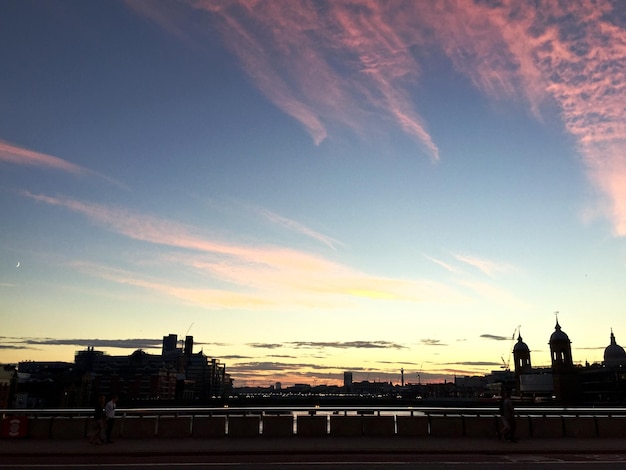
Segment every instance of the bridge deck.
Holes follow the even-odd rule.
[[[118,439],[113,444],[93,445],[86,439],[48,440],[16,439],[0,439],[0,456],[67,455],[144,455],[243,454],[314,454],[319,452],[330,453],[369,453],[373,454],[390,453],[457,454],[511,454],[515,453],[552,454],[616,454],[625,452],[625,440],[620,438],[540,438],[522,439],[514,443],[486,438],[444,438],[366,437],[343,437],[301,438],[295,436],[284,438],[253,438],[173,439],[160,438],[146,439]]]

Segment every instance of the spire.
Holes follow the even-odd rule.
[[[612,329],[611,327],[610,344],[612,345],[616,345],[616,340]]]

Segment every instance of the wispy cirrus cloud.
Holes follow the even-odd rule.
[[[410,49],[416,39],[423,39],[416,29],[408,39],[404,30],[392,26],[395,20],[403,20],[403,9],[373,2],[331,2],[325,3],[284,1],[262,2],[237,1],[228,3],[208,0],[185,2],[190,8],[210,13],[205,16],[207,30],[219,30],[225,43],[238,58],[243,68],[272,103],[299,122],[318,145],[327,138],[331,129],[337,126],[346,126],[361,135],[376,131],[388,120],[418,141],[433,160],[439,159],[439,152],[412,100],[409,90],[419,73],[419,67]],[[164,6],[157,2],[134,9],[179,37],[181,33],[180,20],[163,13]]]
[[[473,267],[477,269],[489,277],[494,278],[497,273],[511,271],[512,267],[506,264],[470,255],[454,254],[453,255],[457,260]]]
[[[507,289],[495,285],[477,281],[469,280],[459,280],[458,284],[472,290],[482,298],[490,299],[492,302],[513,308],[526,308],[527,306],[526,302]]]
[[[106,181],[119,187],[126,188],[126,185],[114,179],[55,156],[35,151],[1,140],[0,141],[0,162],[4,162],[16,165],[41,168],[59,171],[71,174],[77,176],[92,176]]]
[[[360,298],[413,302],[433,301],[445,303],[463,296],[443,284],[428,281],[387,278],[367,274],[314,254],[283,247],[246,245],[224,242],[210,237],[193,227],[123,209],[66,198],[23,192],[24,196],[44,204],[60,207],[79,213],[108,230],[132,239],[175,249],[168,262],[191,267],[203,275],[202,284],[206,284],[206,277],[219,280],[224,288],[213,288],[181,286],[160,280],[150,279],[129,271],[86,263],[75,263],[76,268],[112,281],[151,290],[209,308],[280,308],[285,305],[305,307],[320,306],[336,308]]]
[[[34,151],[0,140],[0,161],[17,165],[41,167],[65,172],[77,175],[89,175],[92,171],[57,157],[47,154]]]
[[[611,219],[616,236],[626,236],[626,97],[626,28],[623,3],[610,1],[588,2],[549,2],[538,4],[530,2],[475,2],[441,1],[433,4],[433,8],[425,8],[422,17],[433,25],[434,36],[459,70],[470,78],[477,87],[489,97],[526,99],[534,115],[540,116],[541,103],[556,103],[566,129],[576,140],[584,159],[590,180],[604,195],[595,211]]]
[[[332,249],[336,249],[336,245],[343,245],[342,243],[335,239],[312,229],[309,227],[299,222],[277,214],[266,209],[260,209],[259,213],[268,220],[297,233],[299,233],[319,241]]]
[[[195,10],[207,11],[205,29],[217,29],[259,89],[279,108],[300,122],[317,143],[321,143],[338,123],[364,134],[373,128],[373,115],[381,116],[418,140],[435,161],[439,158],[438,148],[428,131],[412,91],[424,73],[418,57],[437,48],[450,59],[455,68],[489,98],[522,100],[537,118],[542,119],[542,107],[556,105],[567,132],[575,138],[585,163],[589,180],[603,196],[588,213],[609,218],[617,236],[626,236],[626,60],[626,28],[623,3],[614,1],[552,2],[487,2],[444,0],[428,2],[374,2],[363,0],[339,2],[295,2],[288,0],[270,2],[201,0],[185,2],[188,16]],[[174,16],[171,6],[156,2],[135,9],[178,36],[185,36],[180,8]]]
[[[476,279],[460,268],[427,255],[426,258],[450,272],[456,275],[453,282],[456,285],[470,290],[481,298],[485,299],[508,306],[517,308],[525,306],[525,302],[509,290],[498,285],[496,281],[497,274],[513,272],[517,270],[514,266],[503,262],[490,260],[472,255],[463,254],[465,255],[451,253],[457,261],[477,270],[489,277],[493,281],[485,282]]]
[[[452,273],[456,273],[460,271],[457,267],[453,266],[450,264],[443,261],[427,255],[425,255],[424,254],[425,258],[442,267],[446,270]]]

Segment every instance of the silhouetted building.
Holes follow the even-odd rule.
[[[360,382],[353,382],[352,385],[353,393],[366,396],[368,395],[373,396],[384,395],[388,395],[394,391],[394,385],[390,382],[378,382],[362,381]]]
[[[186,336],[184,344],[183,354],[187,357],[191,356],[193,349],[193,336]]]
[[[74,363],[54,362],[23,362],[18,364],[17,383],[14,402],[16,407],[91,407],[99,395],[119,395],[126,407],[135,404],[146,405],[159,402],[180,403],[198,403],[226,396],[232,388],[232,382],[223,365],[217,359],[209,358],[201,352],[193,354],[193,337],[187,335],[183,348],[177,348],[177,335],[168,335],[163,338],[162,355],[149,354],[142,350],[137,350],[127,356],[109,356],[91,347],[76,353]]]
[[[175,353],[177,350],[177,334],[169,334],[168,336],[164,336],[163,338],[162,351],[162,355],[165,355],[169,353]]]
[[[612,330],[609,343],[604,352],[604,359],[602,363],[581,366],[574,364],[569,337],[562,329],[557,319],[554,331],[549,340],[551,363],[551,368],[532,368],[530,360],[530,351],[520,337],[514,348],[516,385],[520,398],[531,398],[537,401],[553,397],[556,401],[566,405],[585,403],[624,403],[626,399],[626,353],[622,347],[618,345]]]
[[[581,370],[581,384],[584,401],[590,403],[626,403],[626,353],[622,347],[616,343],[616,339],[611,329],[610,340],[610,344],[605,348],[604,355],[604,360],[602,364],[595,364],[589,365]]]
[[[521,336],[521,331],[518,334],[518,339],[513,349],[514,366],[515,382],[516,390],[520,391],[520,376],[523,374],[527,374],[531,372],[532,368],[530,354],[530,350],[526,343],[524,343]]]
[[[605,348],[604,355],[604,365],[607,367],[626,367],[626,352],[623,347],[617,344],[617,343],[613,332],[611,328],[610,340],[610,344]]]
[[[17,380],[13,405],[17,408],[69,407],[81,406],[81,377],[76,373],[74,363],[55,361],[26,361],[18,363],[17,372]]]
[[[83,398],[87,404],[95,396],[117,394],[127,402],[173,401],[186,403],[193,402],[197,403],[224,396],[231,389],[231,380],[225,371],[225,367],[217,359],[209,358],[201,352],[193,354],[193,336],[186,336],[183,349],[177,348],[177,335],[172,334],[163,337],[162,355],[152,355],[138,349],[129,356],[109,356],[89,348],[76,354],[75,362],[77,369],[85,376]]]
[[[555,327],[555,330],[550,337],[549,343],[551,354],[551,360],[554,389],[554,393],[558,401],[564,404],[574,404],[580,402],[580,389],[578,381],[579,376],[578,371],[575,367],[573,362],[571,348],[571,342],[567,334],[562,329],[557,319]]]
[[[468,399],[481,398],[485,396],[485,391],[487,390],[489,381],[488,376],[461,376],[455,378],[454,382],[456,390],[456,396],[459,398],[464,398]]]
[[[353,393],[353,386],[352,388],[353,380],[353,372],[349,372],[345,371],[343,375],[344,380],[343,381],[344,393],[349,394]]]

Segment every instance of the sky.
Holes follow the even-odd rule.
[[[550,365],[548,341],[557,320],[570,338],[575,363],[601,361],[612,329],[619,345],[626,343],[626,2],[616,1],[488,1],[244,0],[116,1],[24,0],[0,4],[0,363],[40,360],[73,362],[75,352],[92,346],[111,355],[126,355],[139,348],[158,355],[164,335],[194,336],[195,349],[224,363],[236,385],[341,384],[344,371],[352,371],[356,380],[400,382],[401,368],[407,383],[434,382],[499,370],[511,361],[511,350],[519,333],[529,346],[533,365]]]

